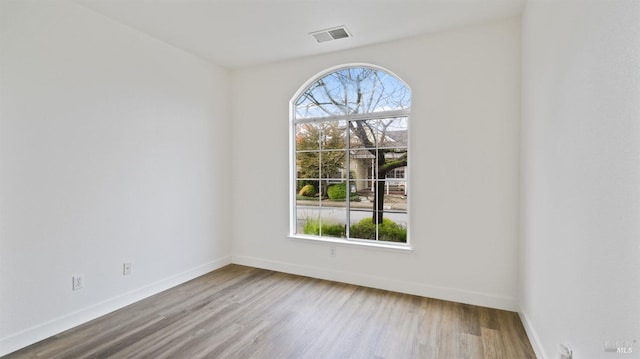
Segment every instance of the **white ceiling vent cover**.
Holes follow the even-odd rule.
[[[351,35],[348,31],[345,26],[338,26],[338,27],[322,30],[310,33],[316,40],[318,42],[324,42],[334,40],[351,37]]]

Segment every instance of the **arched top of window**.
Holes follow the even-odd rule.
[[[294,102],[295,112],[294,120],[305,120],[317,118],[338,117],[338,118],[363,114],[371,114],[376,113],[409,111],[411,104],[411,92],[407,85],[395,76],[384,70],[371,66],[349,66],[332,71],[310,84]]]

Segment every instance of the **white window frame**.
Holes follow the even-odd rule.
[[[411,91],[410,86],[394,73],[377,65],[362,63],[354,63],[345,65],[340,65],[329,68],[313,76],[302,85],[291,99],[289,105],[289,127],[290,149],[289,153],[290,203],[290,219],[289,238],[323,242],[335,244],[348,245],[406,251],[413,251],[410,241],[410,226],[411,222],[410,215],[410,195],[407,199],[407,241],[403,243],[353,238],[341,238],[335,237],[306,235],[297,233],[297,193],[296,132],[296,124],[333,121],[345,121],[348,125],[351,121],[380,119],[398,117],[407,117],[407,162],[411,163],[411,152],[410,109],[375,112],[371,113],[311,118],[296,120],[296,103],[300,96],[315,82],[332,73],[343,69],[363,67],[383,71],[393,76]],[[405,166],[405,173],[406,188],[410,188],[410,166]],[[346,140],[346,168],[350,168],[349,155],[350,147],[350,141]],[[349,219],[350,203],[347,199],[345,209]],[[349,229],[349,223],[347,223],[347,234]]]

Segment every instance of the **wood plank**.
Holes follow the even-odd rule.
[[[484,328],[481,329],[483,346],[484,358],[507,359],[511,359],[511,357],[508,357],[505,352],[502,339],[499,330]]]

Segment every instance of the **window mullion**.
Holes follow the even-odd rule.
[[[346,133],[345,138],[346,142],[345,146],[346,150],[346,169],[347,173],[346,194],[346,205],[345,209],[346,211],[345,216],[346,220],[345,227],[345,235],[347,239],[350,239],[350,225],[351,221],[350,219],[351,209],[350,179],[351,181],[350,175],[351,171],[350,160],[350,132],[351,120],[347,117],[346,124]]]
[[[373,210],[375,221],[374,219],[375,236],[375,240],[378,241],[379,239],[379,226],[378,222],[380,213],[379,212],[378,205],[380,193],[379,189],[380,181],[380,174],[378,166],[379,160],[379,152],[380,154],[378,139],[376,136],[374,145],[375,147],[375,167],[376,169],[375,174],[374,199]],[[381,200],[384,201],[384,198]]]
[[[321,127],[318,132],[318,162],[319,160],[318,167],[318,172],[319,182],[318,187],[319,187],[318,210],[318,220],[319,228],[318,230],[319,236],[323,236],[322,229],[323,225],[322,211],[323,205],[322,201],[323,187],[323,168],[322,163],[323,155],[322,157],[323,151],[322,138],[323,134],[323,130]]]
[[[319,123],[329,121],[343,121],[348,119],[353,121],[358,120],[365,120],[378,119],[391,118],[408,117],[410,112],[410,111],[406,109],[398,110],[381,111],[369,113],[361,113],[342,115],[335,115],[319,117],[299,118],[295,118],[295,123]]]

